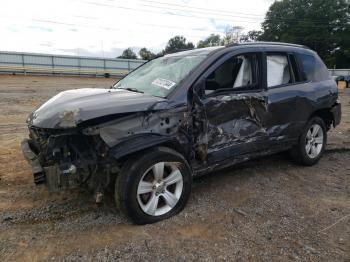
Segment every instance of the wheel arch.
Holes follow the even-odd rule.
[[[146,151],[152,148],[157,147],[163,147],[168,148],[174,151],[179,154],[189,163],[189,148],[184,148],[176,138],[166,136],[157,134],[142,134],[140,135],[136,135],[128,138],[128,139],[121,142],[116,145],[110,150],[111,154],[116,160],[120,162],[124,162],[129,156],[136,154],[141,154]]]
[[[326,126],[327,130],[328,131],[331,127],[335,120],[333,115],[332,110],[331,108],[325,108],[317,110],[311,114],[308,120],[312,119],[314,117],[320,117],[324,122]]]

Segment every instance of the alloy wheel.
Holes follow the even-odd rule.
[[[178,202],[182,194],[183,188],[183,177],[179,168],[178,167],[180,163],[172,162],[158,162],[149,168],[142,176],[139,182],[137,190],[137,199],[142,211],[151,216],[159,216],[165,214],[174,208]]]
[[[324,136],[322,127],[318,124],[313,124],[309,129],[307,133],[306,138],[305,148],[307,155],[311,158],[316,158],[320,153],[322,149],[324,140]]]

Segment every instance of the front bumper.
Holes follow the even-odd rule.
[[[34,179],[34,183],[37,185],[42,184],[46,184],[47,188],[52,192],[60,191],[65,189],[74,188],[77,186],[77,182],[78,176],[75,171],[75,166],[71,166],[66,170],[61,170],[57,164],[46,166],[44,167],[40,164],[39,157],[35,152],[34,147],[30,139],[24,139],[21,144],[22,151],[24,156],[30,165]]]
[[[341,118],[341,105],[342,104],[338,103],[336,104],[332,107],[331,112],[333,116],[333,126],[335,127],[340,124]]]
[[[45,183],[45,173],[40,163],[38,155],[32,150],[31,145],[31,141],[28,139],[24,139],[21,144],[22,152],[24,156],[30,165],[32,170],[32,173],[34,177],[34,183],[38,185],[38,184],[42,184]]]

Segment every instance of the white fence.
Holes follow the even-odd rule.
[[[330,72],[332,76],[346,76],[350,75],[350,69],[329,69],[329,73]]]
[[[11,74],[42,74],[46,75],[50,74],[67,75],[80,75],[121,77],[141,65],[147,61],[134,59],[122,59],[100,58],[77,56],[54,55],[31,53],[8,52],[0,51],[0,73]],[[350,69],[329,69],[331,76],[350,75]]]
[[[4,52],[0,52],[0,73],[11,74],[40,74],[79,75],[106,76],[120,77],[143,64],[145,60],[129,59],[96,58],[90,57],[40,54],[32,53]]]

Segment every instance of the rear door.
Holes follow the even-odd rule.
[[[283,142],[288,143],[298,138],[298,136],[305,123],[304,119],[305,114],[310,111],[308,97],[308,93],[312,91],[307,81],[303,80],[297,59],[294,53],[282,52],[266,52],[264,58],[264,62],[266,65],[266,76],[267,96],[268,98],[267,109],[269,113],[266,118],[266,124],[267,130],[271,144],[270,146],[277,145],[283,146]]]

